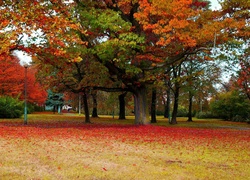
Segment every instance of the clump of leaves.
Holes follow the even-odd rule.
[[[7,96],[2,96],[4,97],[0,97],[0,118],[20,118],[22,114],[23,106],[23,102],[19,101],[18,99]]]

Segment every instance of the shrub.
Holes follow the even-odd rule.
[[[205,112],[200,112],[196,113],[195,117],[196,115],[196,118],[201,119],[218,118],[217,117],[217,116],[211,112],[209,111]]]
[[[43,106],[39,106],[35,104],[33,104],[33,111],[36,112],[34,111],[39,112],[40,112],[44,111],[44,107]]]
[[[20,118],[22,116],[23,112],[23,102],[22,102],[17,99],[10,97],[6,96],[2,96],[1,98],[0,96],[0,118]]]
[[[188,111],[185,107],[181,106],[179,106],[177,114],[177,117],[187,117],[188,115]]]
[[[232,119],[232,121],[239,122],[244,122],[245,120],[242,116],[238,115],[234,116]]]
[[[219,117],[225,119],[225,120],[236,121],[248,121],[246,120],[250,118],[250,104],[249,100],[244,97],[240,92],[236,91],[231,91],[229,92],[220,94],[216,99],[211,102],[211,109],[213,113],[218,114]]]
[[[156,113],[157,115],[162,116],[164,115],[164,111],[162,110],[157,110]]]
[[[35,111],[34,104],[27,103],[27,113],[29,114],[34,112]]]

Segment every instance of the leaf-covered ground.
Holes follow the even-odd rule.
[[[28,126],[23,126],[22,119],[14,120],[0,120],[0,179],[92,179],[139,179],[147,180],[156,179],[226,179],[240,179],[244,180],[250,178],[250,126],[246,124],[220,121],[216,120],[204,121],[196,121],[192,123],[187,123],[182,121],[176,126],[168,126],[166,120],[157,125],[137,126],[133,125],[131,120],[120,121],[115,119],[107,118],[100,118],[92,119],[93,124],[83,124],[83,117],[76,115],[29,115]]]

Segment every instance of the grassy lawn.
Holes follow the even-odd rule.
[[[195,120],[191,123],[186,122],[186,118],[178,118],[178,125],[169,125],[164,117],[158,117],[158,123],[153,125],[141,126],[137,126],[133,125],[133,117],[130,117],[126,120],[117,120],[117,117],[105,116],[98,118],[91,118],[92,124],[84,124],[84,117],[76,114],[66,114],[62,115],[46,114],[32,114],[28,116],[28,126],[23,126],[23,119],[0,119],[0,180],[11,179],[82,179],[90,180],[94,179],[117,180],[122,179],[135,180],[188,179],[226,179],[243,180],[250,179],[250,125],[245,123],[226,122],[214,119],[212,120]]]

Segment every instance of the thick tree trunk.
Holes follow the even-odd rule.
[[[145,125],[150,123],[149,120],[149,116],[147,102],[147,96],[146,87],[144,86],[143,86],[136,88],[136,91],[134,93],[134,100],[135,108],[134,106],[135,120],[135,124],[141,125]]]
[[[90,118],[88,105],[87,96],[86,92],[84,90],[83,95],[83,101],[84,107],[85,119],[85,123],[90,123]]]
[[[125,97],[127,93],[127,92],[120,94],[119,97],[119,119],[122,120],[126,119],[125,114]]]
[[[177,114],[178,110],[179,96],[179,89],[181,88],[177,87],[176,88],[174,94],[174,105],[172,115],[172,120],[171,118],[170,124],[177,124]]]
[[[193,100],[193,96],[191,92],[189,92],[189,107],[188,116],[188,120],[186,121],[191,122],[192,122],[192,110]]]
[[[164,112],[164,118],[170,118],[170,100],[171,102],[170,95],[171,91],[169,87],[166,92],[167,92],[167,100],[165,104],[165,105],[164,109],[165,107]]]
[[[152,90],[152,94],[151,109],[151,123],[156,123],[157,122],[156,117],[156,92],[157,94],[156,89],[154,89]]]
[[[97,108],[97,92],[95,91],[96,92],[92,92],[91,97],[92,95],[93,104],[92,117],[98,117]]]

